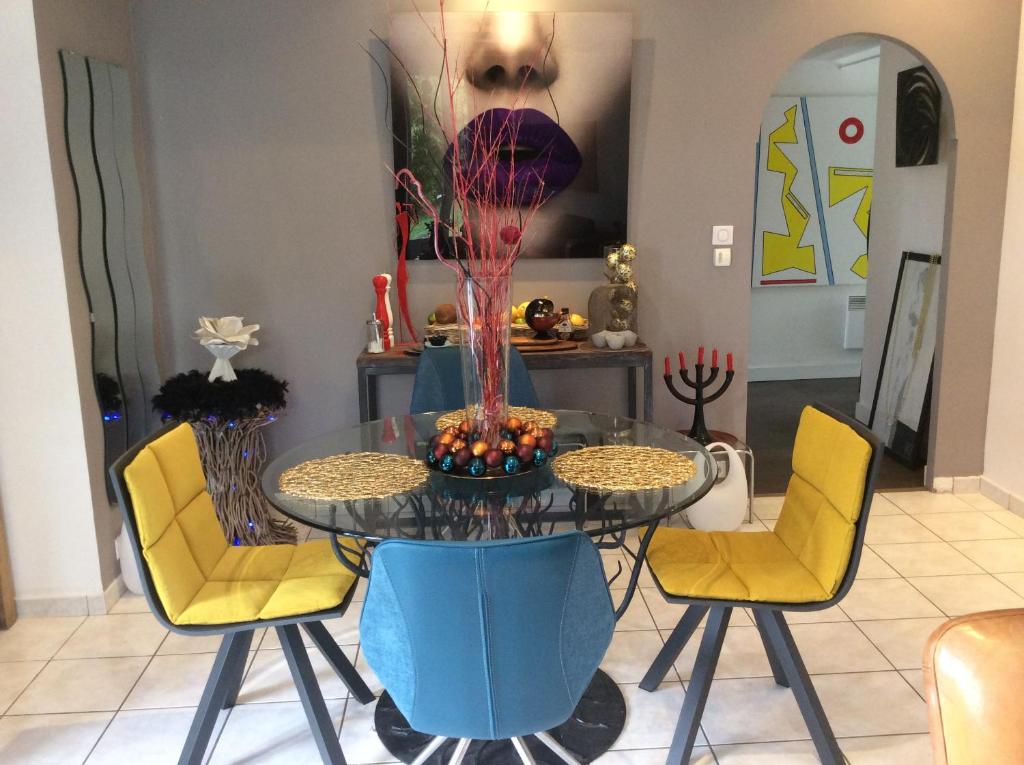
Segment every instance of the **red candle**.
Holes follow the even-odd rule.
[[[669,356],[666,356],[664,360],[664,376],[671,376],[670,361]]]
[[[704,346],[699,346],[698,350],[698,354],[697,365],[703,365],[704,361],[704,354],[705,350]]]
[[[732,372],[733,370],[733,355],[730,351],[726,356],[727,364],[727,371]]]
[[[681,370],[685,370],[686,368],[685,355],[681,350],[678,355],[679,361],[679,365]]]
[[[712,352],[712,368],[718,368],[718,349],[714,348]]]

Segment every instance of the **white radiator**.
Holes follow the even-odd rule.
[[[866,296],[860,295],[849,296],[846,310],[844,328],[844,337],[843,348],[848,349],[862,349],[864,344],[864,332],[866,301]]]

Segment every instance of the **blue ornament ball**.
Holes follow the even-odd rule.
[[[438,460],[432,449],[428,449],[426,457],[426,461],[429,465],[433,466],[437,464]]]
[[[515,436],[511,431],[507,429],[503,429],[500,434],[500,438],[504,440],[515,440]]]
[[[469,443],[474,443],[481,440],[481,434],[478,432],[473,432],[470,437]]]
[[[544,465],[547,460],[548,454],[542,449],[536,448],[533,453],[533,462],[537,467]]]
[[[486,471],[484,460],[478,457],[473,457],[468,464],[468,471],[471,476],[476,477],[482,477]]]
[[[440,467],[442,471],[447,473],[452,471],[454,464],[454,457],[450,453],[443,456],[440,461]]]
[[[552,441],[551,447],[549,451],[549,456],[552,457],[556,456],[558,453],[558,446],[557,442]]]
[[[520,467],[520,462],[517,456],[513,455],[507,455],[504,460],[503,465],[504,472],[507,474],[512,475],[518,472]]]

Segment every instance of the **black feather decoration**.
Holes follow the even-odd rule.
[[[287,382],[279,379],[260,369],[236,369],[237,381],[218,380],[210,382],[206,373],[195,370],[173,376],[166,381],[152,401],[155,410],[161,413],[163,419],[192,422],[213,419],[230,421],[260,416],[284,408],[286,403]]]

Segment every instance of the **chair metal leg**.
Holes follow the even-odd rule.
[[[708,607],[704,606],[690,605],[686,610],[639,685],[645,691],[652,692],[656,690],[691,637],[708,611]]]
[[[466,738],[461,738],[457,744],[449,761],[448,765],[461,765],[461,764],[472,741],[472,739]]]
[[[210,674],[179,759],[179,765],[201,765],[219,713],[232,690],[233,677],[232,670],[239,661],[244,666],[248,645],[251,640],[251,633],[237,632],[225,635],[218,651]]]
[[[513,737],[511,740],[522,762],[526,765],[537,765],[525,742],[522,737]]]
[[[785,672],[820,759],[824,765],[843,765],[844,757],[837,743],[834,735],[784,617],[780,611],[771,610],[765,613],[764,625]]]
[[[374,702],[375,696],[323,624],[319,622],[306,622],[303,626],[313,641],[352,694],[363,705]]]
[[[412,765],[423,765],[433,754],[439,747],[449,739],[445,736],[436,736],[429,742],[413,761]]]
[[[685,696],[684,702],[665,765],[685,765],[689,763],[714,674],[722,648],[732,608],[715,606],[711,608],[690,681]]]
[[[565,748],[547,732],[542,731],[534,734],[537,739],[549,749],[553,752],[568,765],[580,765],[580,762]]]
[[[236,703],[244,677],[245,669],[248,659],[248,654],[254,635],[254,631],[250,630],[242,633],[242,646],[239,650],[232,666],[226,670],[228,676],[229,690],[222,707],[225,709],[233,707]]]
[[[340,744],[298,629],[295,623],[276,627],[282,648],[305,711],[324,765],[344,765],[345,761]]]
[[[756,625],[760,635],[762,643],[776,683],[780,686],[785,687],[789,687],[789,682],[781,663],[769,637],[764,624],[765,618],[762,613],[762,609],[753,608],[752,611]]]

